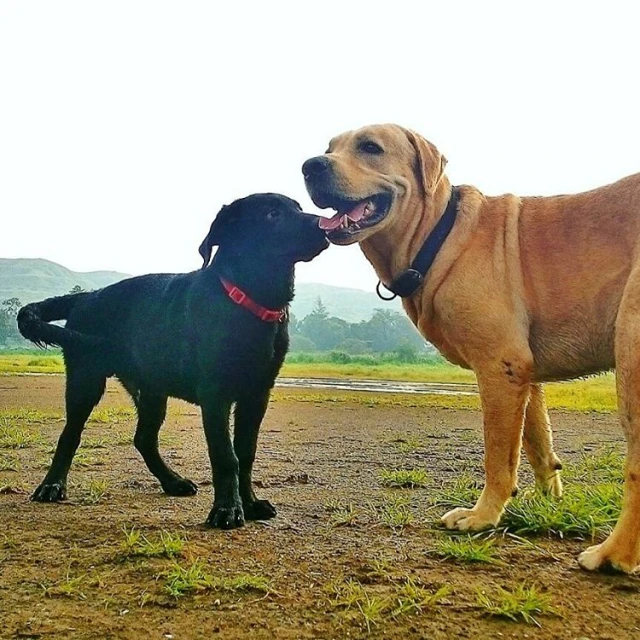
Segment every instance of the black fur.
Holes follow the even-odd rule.
[[[298,204],[279,194],[256,194],[222,208],[200,248],[204,262],[202,270],[185,274],[155,274],[128,279],[97,291],[57,297],[24,306],[17,315],[20,333],[37,344],[62,346],[67,371],[66,390],[67,419],[48,473],[33,495],[33,501],[51,502],[65,499],[67,475],[87,418],[102,396],[107,378],[115,375],[132,396],[139,415],[134,444],[168,495],[195,495],[197,486],[168,467],[158,452],[158,433],[165,416],[168,397],[178,397],[201,406],[213,474],[214,504],[206,522],[214,527],[231,528],[241,526],[246,519],[272,518],[276,511],[269,502],[256,499],[251,480],[259,428],[267,407],[269,395],[288,348],[288,318],[279,323],[264,322],[229,299],[220,282],[221,275],[243,290],[255,301],[270,309],[285,308],[293,298],[294,262],[310,260],[328,246],[316,216],[302,213]],[[230,412],[235,403],[234,433],[232,442],[229,424]],[[67,319],[65,328],[47,323]],[[211,262],[213,246],[220,247]]]

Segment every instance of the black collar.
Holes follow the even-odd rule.
[[[443,214],[430,233],[408,269],[399,274],[389,286],[379,281],[375,291],[382,300],[391,300],[398,296],[405,298],[412,296],[419,287],[423,284],[425,276],[430,268],[452,229],[455,222],[460,198],[460,191],[458,187],[453,187],[447,206]],[[386,297],[381,294],[380,285],[382,285],[392,293],[392,297]]]

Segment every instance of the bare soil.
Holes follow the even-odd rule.
[[[212,504],[211,475],[197,407],[174,402],[162,432],[167,438],[162,449],[170,464],[201,487],[196,498],[165,497],[130,443],[86,450],[89,459],[71,468],[68,502],[48,505],[29,502],[29,495],[44,476],[46,461],[64,423],[54,417],[37,426],[45,443],[15,451],[0,451],[19,460],[18,470],[0,471],[0,612],[0,638],[394,638],[542,638],[597,639],[640,638],[640,580],[636,577],[593,575],[580,571],[574,558],[588,542],[537,538],[531,546],[505,536],[498,541],[502,565],[471,565],[442,560],[428,552],[446,535],[436,524],[445,507],[434,505],[434,497],[466,468],[482,479],[482,441],[480,412],[332,402],[341,392],[326,392],[326,400],[305,401],[304,391],[287,391],[285,398],[277,391],[262,429],[254,478],[259,496],[270,500],[278,509],[278,517],[266,523],[254,522],[232,532],[205,529],[202,524]],[[166,558],[129,558],[123,550],[124,530],[135,526],[152,540],[162,531],[183,534],[188,540],[182,566],[202,558],[209,572],[225,577],[247,572],[273,581],[270,594],[205,590],[176,599],[166,594],[164,574],[175,562]],[[352,578],[383,599],[408,577],[432,591],[447,585],[451,592],[434,605],[404,616],[381,615],[368,626],[360,611],[336,606],[329,585]],[[478,590],[513,589],[522,584],[534,584],[549,596],[559,615],[539,616],[540,627],[489,617],[476,605]],[[615,415],[554,413],[557,449],[565,461],[606,443],[623,441]],[[0,377],[0,410],[29,409],[62,413],[63,377]],[[378,473],[384,469],[422,468],[431,478],[427,488],[393,490],[382,487]],[[408,498],[415,521],[409,526],[393,529],[375,517],[376,507],[400,496]],[[89,424],[85,436],[109,439],[134,432],[131,418],[112,424]],[[356,514],[349,526],[336,526],[330,507],[352,503]],[[109,385],[102,407],[130,406],[116,383]],[[106,483],[107,493],[92,505],[87,498],[92,480]],[[528,465],[523,462],[520,488],[532,483]]]

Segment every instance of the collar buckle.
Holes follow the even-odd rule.
[[[229,297],[237,304],[242,305],[248,296],[234,285],[228,292]]]

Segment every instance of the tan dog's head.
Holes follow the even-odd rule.
[[[338,212],[330,219],[322,219],[321,225],[332,243],[344,245],[359,242],[391,224],[406,210],[410,201],[417,198],[423,201],[433,196],[442,178],[446,160],[432,144],[414,132],[393,124],[369,126],[341,134],[331,141],[325,154],[307,160],[302,168],[307,189],[315,205],[321,208],[333,208]]]

